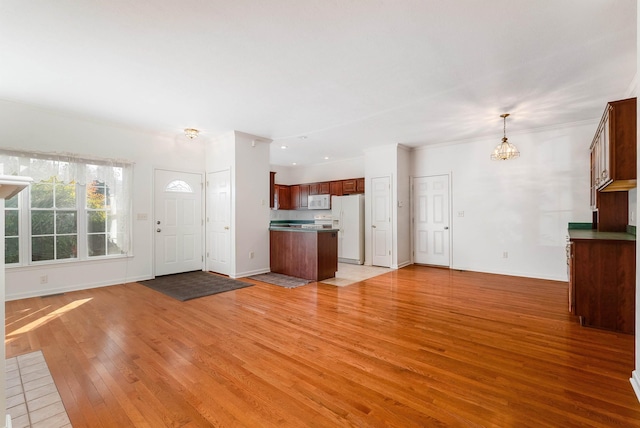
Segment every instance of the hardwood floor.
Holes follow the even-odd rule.
[[[640,406],[628,380],[634,367],[634,336],[581,327],[567,313],[567,283],[412,266],[345,287],[336,287],[320,283],[290,289],[264,284],[181,303],[136,283],[6,303],[7,358],[42,349],[73,427],[319,426],[476,427],[627,427],[640,426]]]

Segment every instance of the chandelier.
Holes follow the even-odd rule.
[[[191,128],[187,128],[185,129],[184,130],[185,134],[189,139],[193,139],[199,136],[199,132],[197,129]]]
[[[517,148],[513,144],[509,143],[506,134],[506,119],[510,114],[506,113],[499,116],[503,118],[503,135],[502,142],[496,147],[491,155],[491,160],[506,160],[518,158],[520,154]]]

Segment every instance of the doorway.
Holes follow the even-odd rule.
[[[217,172],[208,173],[207,178],[207,269],[214,272],[226,275],[230,275],[231,233],[231,179],[230,170],[225,170]]]
[[[392,231],[390,198],[390,176],[382,177],[372,178],[371,182],[372,196],[371,210],[372,244],[372,265],[386,267],[390,267],[392,258]]]
[[[424,177],[417,177],[413,179],[414,224],[414,263],[450,267],[450,213],[449,174]]]
[[[155,276],[166,275],[203,269],[203,225],[202,202],[202,174],[156,169],[154,180],[154,214],[155,222],[154,226],[155,244]]]

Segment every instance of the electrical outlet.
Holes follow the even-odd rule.
[[[254,253],[255,252],[251,251],[249,253],[249,258],[252,259],[254,258]]]
[[[458,211],[458,217],[464,217],[464,211]]]
[[[44,275],[40,276],[40,284],[47,284],[48,282],[48,275]]]
[[[509,252],[505,251],[503,253],[503,258],[506,258],[504,259],[508,258],[508,253]]]

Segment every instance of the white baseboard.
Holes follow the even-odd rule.
[[[630,382],[639,401],[640,401],[640,373],[636,370],[635,369],[632,373],[632,377],[630,378]]]
[[[244,272],[239,272],[235,274],[231,275],[230,273],[229,278],[236,279],[251,276],[270,272],[270,268],[261,268],[263,269],[258,269],[250,271]]]
[[[12,422],[11,417],[8,413],[6,416],[6,428],[12,428]]]

